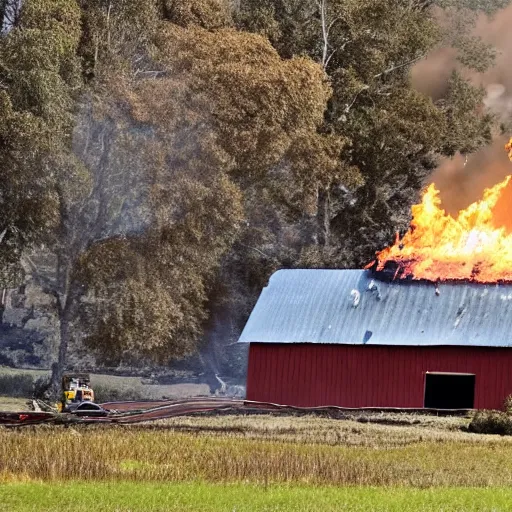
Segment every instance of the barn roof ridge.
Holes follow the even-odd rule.
[[[382,281],[370,270],[289,269],[275,272],[262,292],[240,337],[239,342],[282,343],[314,343],[370,345],[437,346],[442,345],[457,346],[512,347],[512,284],[503,283],[445,282],[436,283],[425,281]]]

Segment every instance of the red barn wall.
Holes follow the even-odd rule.
[[[506,396],[512,393],[512,348],[458,347],[422,347],[315,344],[284,344],[252,343],[250,347],[247,383],[247,399],[300,406],[336,405],[346,407],[423,407],[425,378],[425,372],[451,372],[475,374],[475,408],[489,408],[500,409]]]

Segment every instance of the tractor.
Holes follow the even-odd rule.
[[[73,413],[79,415],[91,416],[106,415],[106,411],[100,406],[94,402],[94,392],[90,385],[90,378],[88,374],[82,373],[65,373],[62,379],[62,398],[59,404],[58,403],[60,412],[64,412]]]

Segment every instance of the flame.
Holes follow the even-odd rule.
[[[484,191],[483,198],[460,211],[456,218],[447,214],[440,206],[439,192],[433,183],[426,189],[421,203],[412,207],[413,220],[408,231],[401,239],[397,236],[394,245],[378,253],[376,261],[370,265],[377,270],[393,270],[394,277],[432,280],[469,280],[481,282],[512,281],[512,234],[508,234],[505,228],[495,226],[493,222],[493,211],[503,191],[510,181],[512,176],[507,176],[502,182]],[[512,137],[505,147],[508,152],[509,159],[512,160]]]

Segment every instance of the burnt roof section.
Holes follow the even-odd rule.
[[[512,347],[512,284],[484,284],[463,282],[435,283],[412,281],[380,281],[371,270],[280,270],[272,275],[267,286],[263,290],[240,337],[240,342],[289,343],[322,343],[335,344],[425,346],[447,345],[498,347]]]

